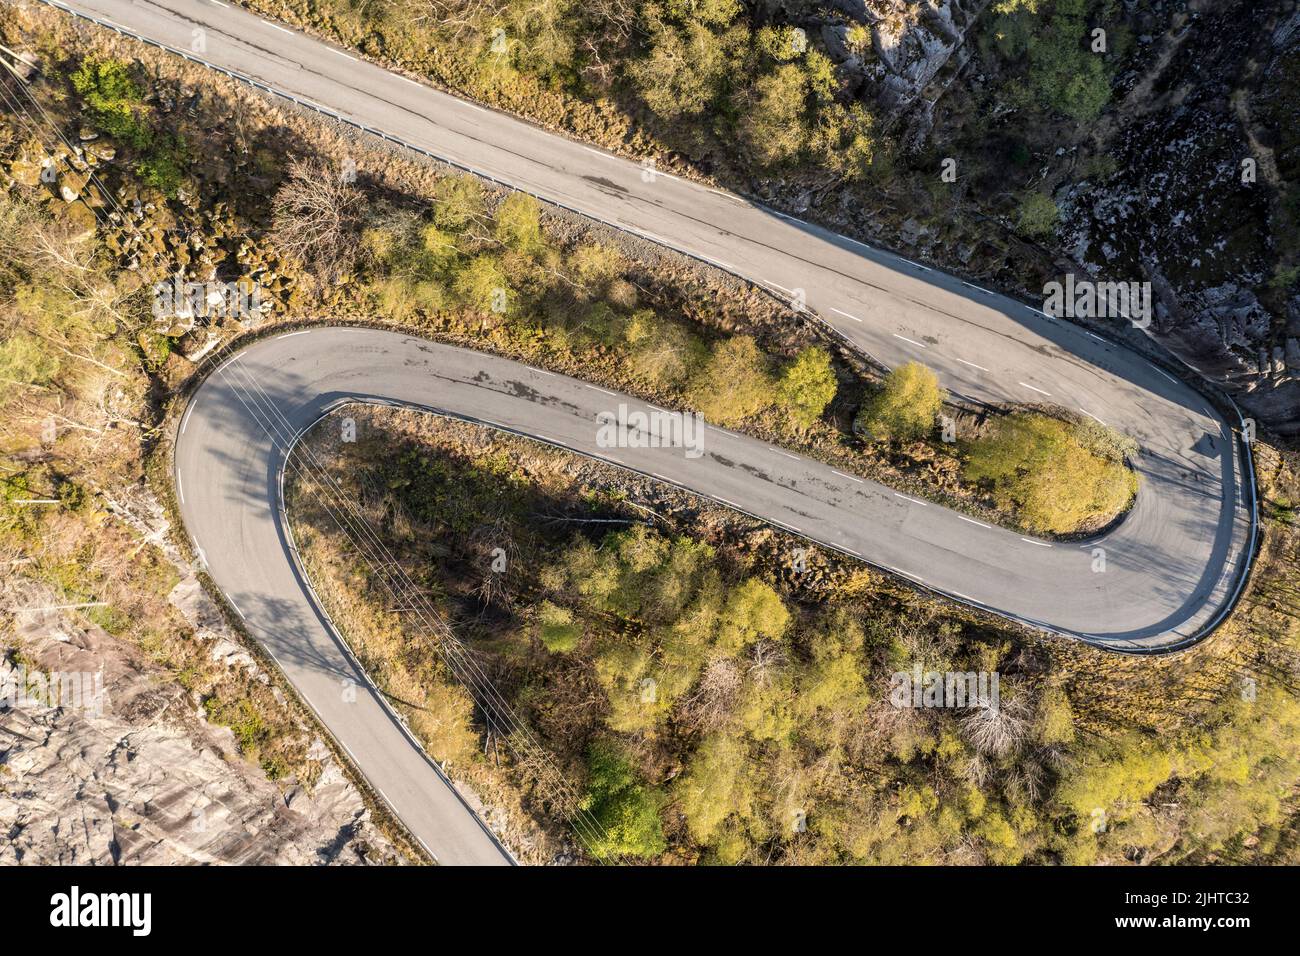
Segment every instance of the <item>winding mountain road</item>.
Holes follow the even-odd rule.
[[[341,703],[339,682],[350,679],[368,688],[318,608],[290,552],[278,482],[291,438],[339,401],[397,402],[483,422],[625,465],[711,497],[978,607],[1114,650],[1148,654],[1185,646],[1202,636],[1229,605],[1247,568],[1253,532],[1251,483],[1232,429],[1199,392],[1132,352],[1003,296],[696,183],[643,170],[640,166],[415,83],[218,0],[81,0],[57,5],[183,52],[202,31],[203,51],[184,54],[427,153],[715,264],[792,299],[799,299],[854,346],[888,367],[914,358],[935,369],[950,392],[984,402],[1047,401],[1091,416],[1138,440],[1141,491],[1127,519],[1095,541],[1063,544],[1029,538],[908,497],[744,436],[709,428],[701,459],[686,458],[681,449],[604,449],[596,445],[596,416],[633,399],[494,357],[369,329],[319,329],[256,342],[207,378],[194,395],[176,440],[176,475],[182,516],[216,583],[401,819],[444,862],[502,861],[504,855],[371,691]],[[1105,549],[1105,571],[1096,571],[1095,548]]]

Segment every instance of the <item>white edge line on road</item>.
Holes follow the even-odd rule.
[[[832,307],[831,311],[850,319],[861,323],[863,320],[856,316],[838,309]]]
[[[331,52],[333,52],[337,55],[346,58],[355,62],[357,62],[357,58],[349,54],[337,49],[331,48]]]
[[[653,233],[643,231],[631,226],[624,226],[631,232],[658,245],[668,248],[673,251],[679,251],[668,240]]]
[[[184,434],[187,427],[189,418],[193,412],[196,402],[192,399],[183,417],[181,425],[181,433]]]
[[[246,618],[242,611],[231,597],[223,592],[226,599],[232,607],[239,615],[241,619],[246,620]]]
[[[921,506],[927,506],[927,503],[900,493],[894,492],[895,496]]]
[[[896,333],[892,333],[894,337],[914,345],[923,349],[927,349],[929,347],[924,344]]]
[[[972,518],[959,514],[955,515],[961,520],[977,525],[983,528],[991,530],[991,526]]]
[[[1054,547],[1049,543],[1037,541],[1022,537],[1021,538],[1022,541],[1038,546],[1052,548],[1050,547]]]
[[[1050,397],[1051,393],[1019,380],[1018,384],[1039,393]]]
[[[962,364],[975,368],[982,371],[988,372],[989,369],[971,362],[959,358],[955,359]]]
[[[490,111],[479,105],[456,96],[451,97],[452,101],[462,106],[465,106],[483,113],[487,113]]]
[[[1080,411],[1087,416],[1102,425],[1108,427],[1105,422],[1096,416],[1084,409],[1080,408]]]
[[[594,385],[588,383],[584,383],[584,386],[589,389],[597,391],[607,395],[617,397],[617,394]]]
[[[864,479],[836,470],[832,469],[833,473],[858,483],[865,483]]]
[[[278,24],[272,23],[268,21],[262,21],[269,26],[280,31],[281,32],[292,35],[293,31]]]
[[[283,339],[297,335],[306,334],[311,330],[299,330],[301,331],[290,332],[275,337],[278,339]]]
[[[806,226],[811,226],[808,222],[778,210],[772,209],[771,212],[783,219]]]

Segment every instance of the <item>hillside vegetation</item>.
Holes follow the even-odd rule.
[[[1262,578],[1273,583],[1241,613],[1258,621],[1178,659],[1123,661],[1080,645],[1038,639],[907,591],[855,564],[669,488],[529,442],[418,414],[357,407],[358,441],[344,445],[328,420],[308,438],[313,452],[358,500],[397,561],[481,662],[492,682],[575,784],[572,803],[553,792],[535,757],[510,759],[493,748],[496,785],[523,793],[523,804],[562,844],[564,823],[575,825],[569,839],[591,859],[734,863],[1167,863],[1295,860],[1300,705],[1284,679],[1300,662],[1294,584],[1295,530],[1285,513],[1270,522]],[[435,755],[465,764],[482,718],[467,699],[446,696],[439,644],[392,605],[379,571],[360,561],[325,509],[326,490],[306,479],[293,485],[290,513],[314,581],[371,672],[408,706]],[[919,667],[923,671],[998,672],[998,709],[896,706],[895,681]],[[510,555],[505,569],[492,569],[494,548]],[[1286,495],[1295,495],[1296,474],[1285,471]],[[599,822],[563,811],[576,803]]]

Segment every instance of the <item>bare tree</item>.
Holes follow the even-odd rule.
[[[486,605],[495,605],[502,608],[510,608],[513,603],[513,589],[509,583],[509,575],[514,572],[519,556],[519,548],[514,539],[509,518],[503,515],[498,515],[476,528],[470,535],[470,551],[481,564],[480,577],[472,592]]]
[[[361,222],[365,198],[352,177],[322,161],[295,160],[290,166],[288,178],[276,193],[272,203],[274,218],[271,236],[280,249],[296,258],[323,280],[332,280],[351,271],[355,263],[358,248],[357,235]]]
[[[1021,694],[1008,700],[1004,699],[996,706],[977,706],[962,718],[961,725],[968,739],[981,753],[994,756],[1002,756],[1019,749],[1028,737],[1031,726],[1029,719],[1029,710],[1025,701],[1026,694]]]
[[[784,647],[776,641],[764,638],[754,644],[748,668],[750,676],[759,687],[767,687],[779,669],[785,665],[787,657]]]
[[[742,685],[742,675],[735,661],[724,657],[714,659],[707,665],[696,689],[684,702],[683,721],[696,730],[707,731],[723,726],[733,709]]]

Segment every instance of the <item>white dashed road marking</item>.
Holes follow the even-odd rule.
[[[894,337],[914,345],[920,348],[925,349],[929,347],[924,344],[896,333],[892,333]]]

